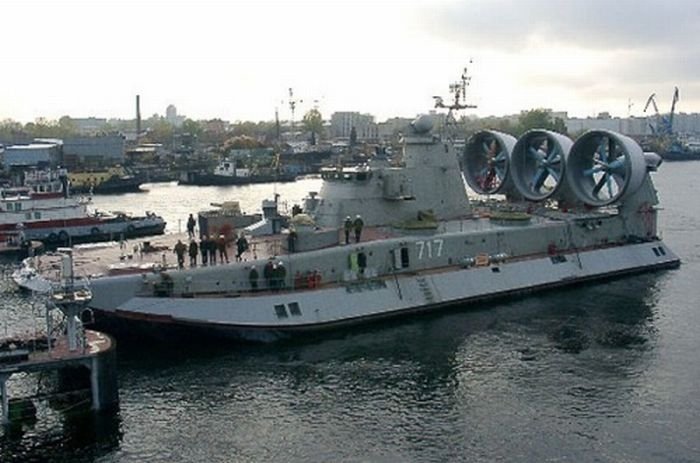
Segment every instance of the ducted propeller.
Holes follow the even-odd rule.
[[[532,201],[538,201],[546,199],[555,194],[563,183],[566,167],[566,162],[573,142],[566,136],[546,130],[530,130],[519,139],[514,148],[511,158],[511,169],[514,184],[523,197]]]
[[[579,199],[590,206],[606,206],[621,200],[627,195],[633,193],[641,186],[647,171],[644,154],[640,146],[633,140],[621,134],[605,130],[593,130],[587,132],[576,140],[570,154],[569,163],[568,179],[572,190]]]
[[[516,142],[515,138],[507,134],[491,130],[485,130],[476,133],[470,138],[465,148],[464,165],[464,174],[470,188],[479,194],[488,194],[505,193],[509,183],[509,162],[510,154]]]

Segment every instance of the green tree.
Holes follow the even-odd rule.
[[[564,134],[568,133],[564,122],[560,117],[553,120],[549,111],[542,109],[532,109],[521,114],[515,131],[517,136],[519,136],[531,129],[543,129],[550,130]]]
[[[197,122],[191,119],[186,119],[183,123],[181,129],[181,133],[189,133],[191,136],[199,138],[203,132],[201,125]]]
[[[156,143],[161,143],[169,147],[172,143],[173,133],[173,128],[171,124],[161,117],[160,119],[151,122],[150,129],[146,137],[149,142]]]
[[[70,117],[66,115],[61,117],[58,121],[58,127],[57,127],[60,137],[65,137],[74,136],[78,134],[78,130],[76,125]]]
[[[11,119],[5,119],[0,122],[0,138],[11,141],[17,136],[21,136],[23,133],[23,129],[22,124]]]
[[[322,135],[324,130],[323,125],[323,119],[321,114],[319,110],[314,108],[308,111],[303,117],[302,121],[305,131],[310,132],[315,141],[316,135]]]

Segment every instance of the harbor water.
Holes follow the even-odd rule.
[[[700,291],[700,201],[700,163],[665,163],[653,177],[661,198],[660,227],[665,243],[683,259],[681,269],[638,275],[488,303],[455,308],[438,313],[356,327],[316,337],[268,346],[119,344],[120,409],[113,415],[59,413],[39,402],[37,422],[20,430],[0,430],[0,462],[60,461],[139,462],[249,462],[270,461],[429,462],[464,461],[683,462],[700,461],[700,401],[700,313],[696,299]],[[290,206],[320,186],[320,179],[304,179],[291,184],[232,187],[188,187],[171,184],[150,184],[146,193],[94,198],[97,209],[135,212],[154,211],[165,216],[169,231],[184,230],[187,215],[209,207],[210,202],[240,200],[243,211],[255,212],[262,201],[277,192]],[[37,301],[15,291],[6,276],[0,284],[0,329],[34,330],[39,324]],[[32,394],[35,386],[30,378],[12,379],[14,392]]]

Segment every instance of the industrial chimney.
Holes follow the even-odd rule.
[[[136,95],[136,137],[137,141],[140,136],[141,132],[141,123],[140,102],[140,95]]]

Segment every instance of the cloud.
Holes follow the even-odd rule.
[[[603,50],[654,47],[697,46],[692,39],[700,29],[700,4],[695,0],[672,0],[664,2],[656,0],[575,0],[558,1],[548,0],[474,0],[476,1],[444,4],[440,7],[427,9],[424,13],[433,16],[434,33],[444,35],[450,39],[477,43],[481,46],[517,51],[533,39]]]
[[[626,112],[628,97],[639,102],[653,92],[670,97],[674,86],[680,86],[683,105],[688,110],[698,109],[700,80],[700,43],[696,39],[700,26],[700,3],[696,0],[672,0],[664,2],[651,0],[519,0],[474,0],[443,3],[424,7],[413,19],[429,33],[451,46],[458,46],[477,58],[477,67],[487,67],[482,72],[488,96],[496,97],[508,91],[513,104],[552,107],[587,113],[603,109],[602,104],[613,106],[619,112]]]

